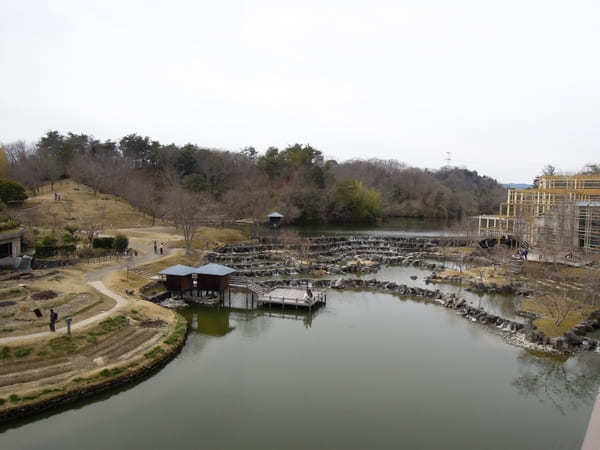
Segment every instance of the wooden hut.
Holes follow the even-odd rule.
[[[268,220],[269,224],[273,227],[279,227],[284,216],[278,212],[273,212],[268,215]]]
[[[193,270],[196,275],[197,288],[201,296],[202,291],[206,291],[219,292],[220,298],[224,299],[223,293],[229,288],[230,275],[235,272],[235,269],[225,266],[213,263],[210,263]]]
[[[183,294],[192,290],[193,288],[193,283],[192,274],[194,274],[196,269],[188,266],[178,264],[167,268],[159,272],[159,273],[163,278],[168,291]]]

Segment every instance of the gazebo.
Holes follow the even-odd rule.
[[[270,225],[274,227],[278,227],[280,224],[284,216],[278,212],[273,212],[268,215],[268,220]]]
[[[167,268],[159,272],[159,273],[164,279],[167,289],[172,292],[178,292],[182,295],[186,292],[192,291],[193,287],[193,283],[192,274],[195,273],[195,268],[179,264]]]

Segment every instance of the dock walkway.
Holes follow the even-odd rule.
[[[315,307],[326,304],[326,293],[319,291],[312,291],[312,296],[306,296],[307,291],[305,289],[283,288],[277,288],[266,292],[258,297],[258,305],[279,305],[283,307],[308,308],[309,310]]]

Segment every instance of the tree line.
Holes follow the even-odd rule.
[[[89,135],[50,131],[33,144],[20,141],[3,144],[8,164],[8,176],[35,192],[44,184],[68,177],[91,187],[94,191],[118,195],[153,217],[169,215],[173,218],[184,209],[190,213],[225,217],[229,219],[251,218],[261,220],[271,211],[281,211],[288,223],[372,223],[382,218],[405,217],[452,219],[483,213],[495,213],[506,192],[505,188],[491,178],[463,168],[446,167],[436,171],[411,167],[397,161],[376,159],[347,161],[325,160],[321,151],[309,145],[295,144],[282,149],[271,147],[260,153],[252,146],[236,151],[219,150],[188,144],[181,146],[166,144],[135,134],[126,135],[118,141],[100,141]]]

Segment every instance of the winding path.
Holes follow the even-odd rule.
[[[130,300],[107,288],[102,281],[105,276],[122,268],[119,263],[106,267],[100,268],[87,274],[87,284],[102,294],[114,299],[116,303],[112,308],[80,321],[76,322],[71,325],[72,330],[83,328],[89,325],[107,318],[114,313],[122,309],[130,303]],[[66,326],[56,328],[56,332],[48,331],[0,338],[0,345],[4,345],[19,342],[27,341],[59,335],[66,331]],[[146,255],[136,258],[136,265],[146,264],[166,257],[173,256],[173,251],[169,254],[161,255],[154,254],[152,247],[145,248]]]
[[[110,290],[100,281],[95,281],[87,283],[102,294],[114,299],[117,303],[110,309],[75,323],[71,327],[72,330],[80,329],[98,321],[100,321],[108,317],[115,312],[121,309],[129,303],[129,300]],[[59,335],[66,330],[66,325],[63,327],[57,327],[55,332],[46,331],[25,335],[14,336],[2,338],[0,340],[0,344],[8,344]]]

